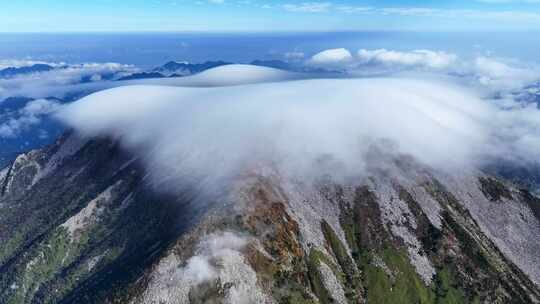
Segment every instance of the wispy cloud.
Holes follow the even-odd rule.
[[[383,7],[365,6],[343,5],[333,2],[306,2],[298,4],[285,4],[280,7],[290,12],[307,13],[348,13],[369,14],[385,16],[392,15],[418,17],[449,18],[458,19],[499,20],[521,21],[528,20],[540,21],[540,13],[535,11],[513,10],[498,10],[445,8],[419,7]],[[484,0],[485,2],[496,3],[508,3],[512,1],[500,0]],[[540,0],[521,1],[521,2],[534,3],[540,3]]]
[[[478,2],[494,4],[516,3],[524,3],[531,4],[540,3],[540,0],[475,0]]]
[[[55,112],[60,108],[60,104],[56,101],[41,99],[31,101],[15,113],[9,113],[0,115],[0,120],[4,120],[0,125],[0,138],[13,138],[18,136],[32,127],[40,123],[43,117],[51,114]]]
[[[373,64],[396,65],[425,67],[434,68],[447,68],[456,61],[457,57],[456,55],[440,51],[422,50],[415,50],[407,52],[394,51],[383,49],[371,50],[361,49],[357,55],[360,62],[368,64]]]
[[[404,16],[427,17],[463,19],[492,20],[512,20],[516,21],[531,20],[540,21],[540,13],[524,11],[512,10],[490,11],[466,9],[440,9],[415,7],[413,8],[384,8],[375,10],[374,12],[386,15],[397,15]]]
[[[404,51],[381,49],[362,49],[355,53],[343,48],[321,51],[305,61],[305,65],[329,68],[344,71],[351,75],[362,76],[384,75],[408,72],[437,73],[441,75],[460,75],[459,80],[466,79],[476,85],[492,92],[507,93],[511,91],[518,90],[531,83],[540,80],[540,68],[530,64],[526,68],[514,60],[480,55],[470,59],[459,58],[456,54],[443,51],[421,49],[417,50]]]
[[[320,13],[329,11],[333,6],[334,5],[330,2],[302,2],[304,3],[294,4],[285,4],[282,6],[285,10],[293,12],[316,13]]]

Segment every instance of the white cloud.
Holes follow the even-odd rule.
[[[306,55],[302,52],[295,51],[293,52],[288,52],[284,54],[285,59],[290,60],[300,60],[304,58],[305,56]]]
[[[117,85],[140,84],[148,84],[165,85],[189,87],[204,87],[227,86],[231,86],[248,84],[266,82],[275,82],[296,79],[304,78],[308,75],[297,74],[274,68],[248,65],[242,64],[231,64],[210,69],[194,75],[186,77],[151,79],[147,79],[124,82]]]
[[[400,51],[383,49],[361,49],[354,56],[347,49],[331,49],[320,52],[304,63],[308,65],[312,65],[345,71],[351,75],[362,76],[389,75],[407,72],[436,73],[440,76],[460,75],[456,80],[461,81],[468,80],[470,84],[487,89],[492,93],[505,93],[522,88],[528,84],[540,80],[540,68],[530,64],[526,67],[514,60],[483,56],[474,57],[470,59],[459,58],[456,54],[443,51],[425,50]]]
[[[458,59],[456,55],[440,51],[422,50],[414,50],[405,52],[382,49],[369,50],[363,49],[359,50],[354,57],[349,50],[342,48],[337,49],[331,49],[323,51],[313,56],[310,60],[306,61],[306,64],[324,67],[342,69],[350,72],[361,71],[364,73],[371,73],[375,74],[385,72],[400,70],[404,68],[411,69],[419,69],[423,68],[434,69],[446,69],[452,66]]]
[[[193,293],[198,293],[201,287],[199,284],[207,282],[212,286],[219,288],[222,293],[225,303],[245,304],[254,303],[268,303],[272,302],[259,287],[257,275],[249,265],[244,254],[244,247],[250,242],[248,238],[234,232],[226,231],[201,236],[192,258],[188,259],[184,267],[177,268],[178,262],[183,263],[173,254],[169,255],[166,262],[159,265],[157,271],[166,275],[153,277],[149,283],[149,287],[145,293],[149,293],[146,299],[156,299],[160,302],[166,301],[172,297],[180,303],[189,303]]]
[[[302,2],[304,3],[294,4],[290,3],[288,4],[284,4],[283,7],[285,10],[293,12],[313,13],[317,13],[328,12],[333,5],[331,2]]]
[[[518,88],[534,81],[540,79],[540,72],[530,69],[515,67],[509,65],[499,60],[493,58],[480,56],[475,59],[474,64],[474,71],[481,84],[499,89],[500,90]]]
[[[243,172],[271,166],[282,174],[309,177],[314,172],[326,172],[337,177],[363,175],[365,163],[363,157],[373,144],[386,140],[394,145],[388,152],[405,153],[422,162],[441,169],[456,170],[473,167],[488,157],[501,157],[511,151],[516,154],[516,159],[530,159],[538,151],[533,149],[538,132],[531,135],[534,140],[527,139],[526,132],[516,132],[512,126],[521,125],[526,131],[540,115],[537,110],[526,108],[531,118],[526,120],[512,112],[508,114],[492,103],[484,100],[465,88],[438,82],[395,78],[382,79],[365,79],[307,80],[228,87],[192,88],[153,86],[131,86],[100,92],[68,106],[61,112],[61,119],[84,134],[91,136],[106,134],[119,138],[125,147],[141,154],[155,183],[163,183],[172,178],[175,190],[180,186],[224,189],[222,182],[229,182]]]
[[[6,120],[0,124],[0,138],[12,138],[17,136],[21,133],[40,123],[43,116],[49,115],[55,112],[60,108],[60,104],[54,101],[41,99],[31,101],[23,108],[18,111],[15,115],[11,115],[8,117],[0,117],[0,119]]]
[[[17,68],[31,66],[37,64],[45,64],[49,65],[53,67],[57,67],[65,64],[61,63],[51,63],[43,61],[28,60],[20,59],[1,59],[0,62],[0,70],[6,68],[13,67]]]
[[[505,3],[540,3],[540,0],[477,0],[475,1],[486,3],[496,4]]]
[[[340,5],[342,6],[337,6],[336,9],[338,11],[346,13],[366,13],[374,11],[374,9],[373,7],[365,6],[354,6]]]
[[[79,81],[80,75],[76,74],[55,78],[56,74],[44,73],[29,75],[12,79],[0,80],[0,104],[7,96],[22,96],[34,98],[54,97],[63,98],[70,95],[83,96],[101,90],[120,86],[142,84],[171,85],[177,86],[196,87],[229,86],[263,82],[279,81],[302,78],[306,75],[291,73],[271,68],[261,67],[254,68],[248,65],[230,65],[209,70],[193,76],[173,78],[149,79],[126,81],[105,81],[96,76],[106,68],[93,65],[96,69],[89,69],[84,72],[92,82],[83,84],[71,84],[72,81]],[[15,136],[19,134],[11,131],[19,128],[13,128],[6,124],[3,128],[3,136]],[[114,70],[118,65],[112,64],[107,67]],[[2,84],[6,86],[6,90],[2,91]],[[118,66],[120,72],[124,66]]]
[[[21,114],[27,116],[37,116],[49,114],[55,112],[59,107],[59,103],[55,101],[43,99],[34,100],[29,102],[22,110],[21,108]]]
[[[348,13],[369,14],[387,16],[406,16],[435,18],[458,19],[484,20],[499,21],[532,21],[536,22],[540,21],[540,13],[532,11],[520,10],[496,10],[474,9],[447,9],[424,7],[378,7],[345,5],[336,5],[331,2],[307,2],[299,4],[287,4],[282,6],[283,9],[293,12],[310,13],[319,13],[323,12],[334,13]],[[523,0],[522,3],[536,3],[536,0]]]
[[[454,12],[450,10],[443,10],[430,8],[416,7],[400,7],[398,8],[382,8],[377,10],[377,12],[383,15],[390,15],[413,16],[426,16],[430,17],[439,16],[448,16],[450,12]]]
[[[347,49],[341,48],[331,49],[320,52],[311,57],[311,58],[308,62],[308,64],[317,66],[321,66],[331,68],[344,68],[348,66],[353,60],[353,56]]]
[[[90,77],[90,81],[95,82],[100,81],[102,80],[102,76],[99,74],[95,74]]]
[[[213,264],[215,260],[220,260],[244,248],[247,243],[246,239],[238,235],[231,232],[224,232],[222,233],[209,235],[203,238],[199,244],[195,255],[188,260],[186,265],[177,275],[189,284],[195,285],[215,279],[218,275],[218,271]]]
[[[443,68],[447,68],[456,62],[457,56],[453,54],[446,53],[446,52],[426,50],[415,50],[408,52],[391,51],[391,50],[382,49],[370,50],[362,49],[357,54],[358,58],[361,63],[368,63],[388,65],[394,65],[411,66],[435,68],[436,69]]]
[[[4,79],[0,79],[0,101],[11,96],[23,96],[35,98],[43,98],[52,96],[61,97],[62,93],[69,90],[73,85],[77,86],[83,79],[97,83],[102,81],[102,75],[113,75],[117,78],[127,74],[133,73],[139,70],[133,66],[115,63],[89,63],[70,65],[62,63],[39,62],[56,68],[46,72],[42,72],[27,74],[23,74],[13,77]],[[33,61],[9,60],[2,61],[11,66],[27,66],[37,63]]]

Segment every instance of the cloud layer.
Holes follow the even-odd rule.
[[[408,52],[391,51],[384,49],[369,50],[361,49],[358,53],[358,58],[360,62],[367,64],[398,65],[408,66],[427,67],[436,69],[443,68],[447,68],[456,62],[457,56],[455,55],[440,51],[422,50],[415,50]]]
[[[320,52],[314,55],[308,62],[308,64],[327,68],[346,68],[352,63],[354,59],[351,53],[347,49],[341,48],[336,49],[331,49]]]
[[[306,65],[311,66],[338,69],[346,72],[351,76],[366,76],[398,74],[405,72],[435,73],[439,76],[451,76],[457,81],[466,82],[470,85],[487,89],[493,93],[506,94],[510,91],[518,90],[540,79],[540,67],[533,65],[525,65],[515,60],[479,55],[472,58],[461,58],[455,54],[443,51],[425,50],[418,50],[402,51],[382,49],[360,49],[355,55],[346,49],[341,48],[321,51],[305,61]]]
[[[326,172],[342,177],[363,175],[365,167],[365,156],[371,146],[388,142],[385,148],[388,152],[408,154],[422,162],[440,169],[473,168],[481,165],[484,160],[496,158],[510,158],[521,161],[534,161],[540,144],[539,132],[528,132],[540,129],[540,116],[536,108],[528,107],[503,108],[492,102],[481,99],[474,91],[447,83],[399,78],[376,78],[372,79],[333,79],[288,81],[227,87],[195,88],[155,86],[129,86],[96,93],[66,107],[59,116],[63,121],[89,136],[106,134],[120,139],[124,146],[135,151],[145,160],[156,181],[173,178],[176,185],[187,184],[212,185],[262,166],[272,166],[286,174],[307,177]]]
[[[55,68],[49,71],[23,74],[7,78],[0,78],[0,101],[8,97],[17,96],[22,96],[36,98],[43,98],[53,96],[60,97],[66,92],[73,90],[81,83],[92,83],[97,84],[104,80],[118,78],[124,75],[139,71],[134,66],[115,63],[87,63],[71,65],[63,63],[54,63],[19,60],[4,60],[0,62],[0,67],[23,67],[30,66],[34,64],[46,64]]]
[[[6,113],[0,115],[0,138],[13,138],[28,130],[34,126],[40,124],[42,118],[56,112],[61,106],[59,103],[53,100],[39,99],[28,102],[22,109],[16,111],[16,113]]]

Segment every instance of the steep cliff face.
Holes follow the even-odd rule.
[[[336,181],[324,176],[309,181],[291,177],[270,167],[258,168],[239,176],[220,196],[207,198],[195,192],[167,194],[150,187],[140,163],[108,139],[83,140],[71,133],[50,147],[21,155],[8,167],[0,172],[0,303],[386,303],[540,303],[540,227],[539,200],[528,192],[497,178],[475,171],[449,175],[426,167],[405,156],[385,156],[378,152],[362,177]]]

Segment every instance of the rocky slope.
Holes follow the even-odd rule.
[[[257,168],[240,176],[218,196],[208,197],[194,191],[163,193],[150,183],[140,162],[109,139],[84,140],[73,134],[68,134],[51,146],[19,155],[13,163],[0,172],[0,303],[382,303],[540,303],[540,201],[528,192],[504,181],[476,171],[450,175],[428,168],[405,156],[389,156],[375,149],[366,176],[337,181],[324,176],[311,181],[299,180],[269,167]]]

